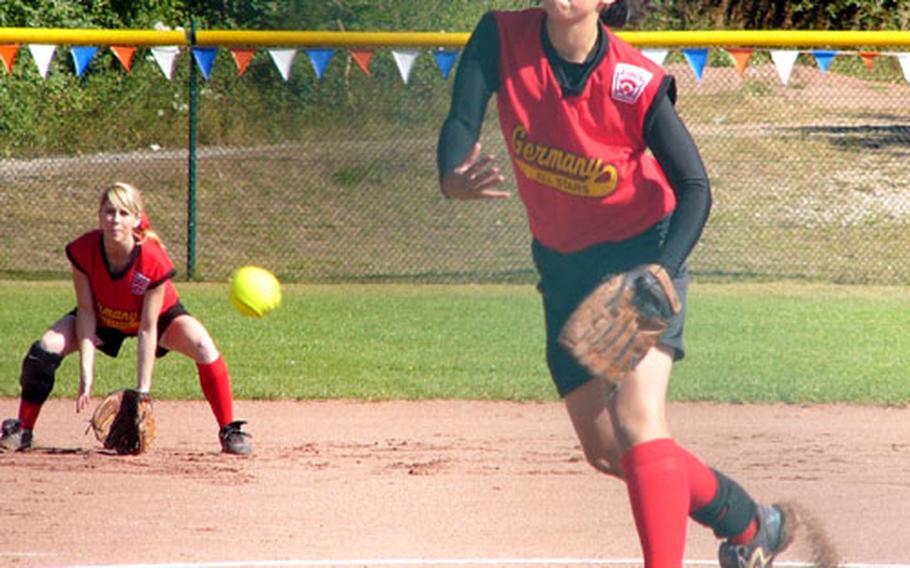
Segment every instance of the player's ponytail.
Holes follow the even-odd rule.
[[[143,211],[139,213],[138,223],[133,231],[137,238],[140,242],[146,239],[152,239],[159,243],[162,247],[164,246],[159,237],[151,228],[151,226],[148,215]]]
[[[600,18],[601,22],[611,29],[639,25],[645,20],[649,6],[651,0],[616,0],[601,11]]]

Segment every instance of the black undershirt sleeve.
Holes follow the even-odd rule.
[[[678,271],[699,239],[708,217],[712,201],[708,176],[694,141],[675,110],[675,87],[672,77],[666,77],[662,86],[662,92],[654,101],[646,116],[644,133],[646,142],[665,174],[677,198],[677,205],[670,222],[664,244],[657,261],[673,275]]]
[[[476,142],[479,139],[486,110],[490,99],[499,87],[499,72],[498,67],[499,41],[497,25],[493,13],[487,12],[479,22],[462,52],[455,76],[450,111],[441,129],[437,149],[437,161],[440,179],[465,160]]]

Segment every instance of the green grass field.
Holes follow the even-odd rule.
[[[228,306],[225,284],[178,283],[185,305],[206,324],[225,355],[232,372],[236,397],[242,399],[469,399],[556,400],[544,363],[542,318],[538,294],[531,285],[286,285],[283,307],[262,321],[240,317]],[[747,403],[760,402],[906,405],[910,400],[910,383],[903,363],[910,348],[910,290],[899,287],[868,287],[789,283],[696,283],[691,288],[687,333],[687,358],[676,366],[671,387],[671,399]],[[26,348],[54,319],[72,308],[74,299],[69,282],[0,282],[0,394],[18,396],[18,367]],[[157,364],[152,394],[161,399],[201,398],[194,367],[185,357],[170,355]],[[99,355],[95,394],[134,383],[135,341],[129,341],[116,361]],[[75,396],[78,373],[76,356],[67,359],[59,372],[54,396]]]

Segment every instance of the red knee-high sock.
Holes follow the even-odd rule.
[[[20,399],[18,418],[23,429],[33,429],[43,405],[24,401],[26,400]]]
[[[634,446],[623,455],[622,462],[630,501],[645,561],[645,568],[681,568],[684,553],[690,498],[685,467],[678,447],[672,439],[656,439]]]
[[[230,378],[223,356],[219,355],[217,360],[209,364],[197,364],[200,383],[203,392],[215,416],[220,427],[233,421],[233,411],[232,406],[233,402]]]
[[[718,486],[717,480],[712,469],[685,448],[677,444],[679,454],[686,472],[689,488],[690,499],[689,508],[689,514],[709,504],[714,498],[717,492]]]

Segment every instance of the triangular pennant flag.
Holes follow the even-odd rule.
[[[733,61],[736,69],[740,77],[743,78],[747,67],[753,53],[753,49],[747,48],[726,48],[727,53],[729,54]]]
[[[832,61],[836,55],[836,51],[826,50],[813,50],[812,53],[815,58],[818,67],[823,74],[826,73],[829,68]]]
[[[209,80],[210,74],[217,56],[217,48],[213,47],[192,47],[192,54],[197,65],[202,73],[205,80]]]
[[[128,72],[130,71],[133,58],[136,51],[136,48],[132,46],[111,46],[110,48],[124,69]]]
[[[897,57],[905,79],[910,84],[910,53],[899,53]]]
[[[375,51],[367,49],[368,50],[350,50],[350,54],[358,66],[366,76],[371,76],[372,74],[369,68],[370,63]]]
[[[243,76],[254,55],[256,50],[251,48],[231,48],[230,50],[237,68],[237,77]]]
[[[407,84],[414,64],[419,54],[419,52],[415,50],[392,50],[392,54],[404,83]]]
[[[161,46],[159,47],[153,47],[150,49],[153,56],[161,71],[168,80],[171,80],[173,72],[175,60],[180,51],[178,46]]]
[[[861,51],[857,53],[862,60],[867,69],[873,69],[874,59],[880,55],[880,52],[865,51]]]
[[[0,45],[0,60],[1,58],[8,74],[11,74],[16,56],[20,48],[20,46],[16,44],[8,44],[4,45]]]
[[[669,49],[649,48],[645,48],[641,50],[642,54],[656,64],[662,66],[669,52]]]
[[[292,48],[290,49],[270,49],[269,54],[284,80],[287,81],[290,76],[292,62],[296,55],[297,50]]]
[[[707,62],[708,52],[708,48],[689,48],[683,49],[683,53],[691,68],[695,74],[698,80],[702,79],[705,66]]]
[[[334,50],[326,48],[312,48],[305,51],[308,55],[312,66],[316,74],[318,79],[321,79],[329,62],[334,54]]]
[[[798,51],[792,50],[772,50],[770,54],[775,66],[777,72],[781,80],[784,85],[788,84],[790,76],[799,53]]]
[[[444,79],[448,79],[450,73],[458,56],[458,51],[454,50],[436,50],[433,54]]]
[[[76,46],[70,48],[77,76],[82,76],[99,48],[90,46]]]
[[[42,78],[46,78],[49,70],[50,63],[54,56],[56,49],[56,45],[38,44],[30,44],[28,48],[37,67]]]

